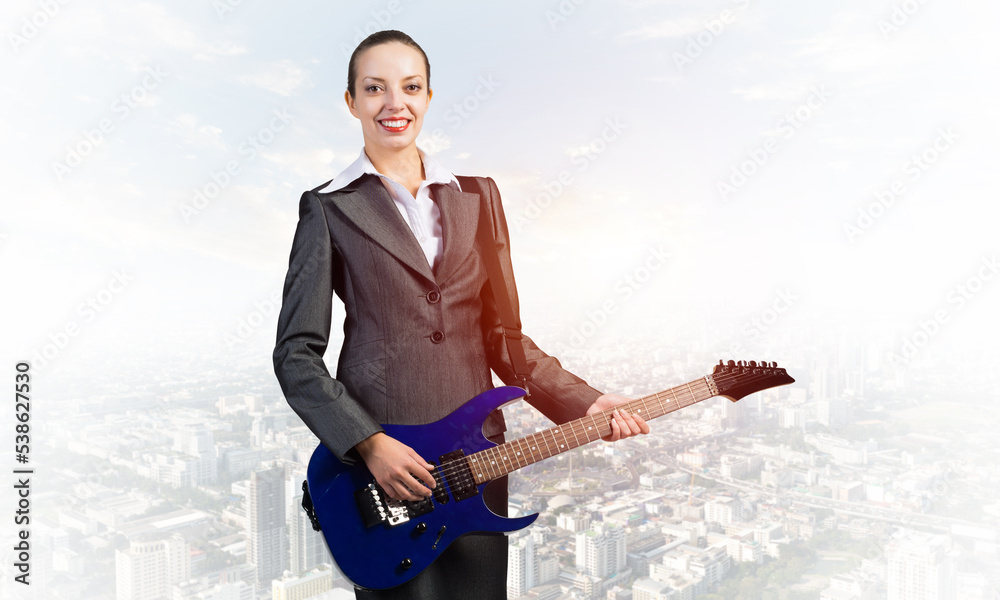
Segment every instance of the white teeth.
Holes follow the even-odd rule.
[[[406,120],[398,120],[392,121],[388,120],[384,120],[380,122],[385,126],[391,128],[397,128],[405,126],[407,122]]]

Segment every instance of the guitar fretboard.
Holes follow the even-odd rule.
[[[534,463],[603,438],[612,432],[611,421],[614,410],[624,408],[648,421],[717,395],[718,391],[711,375],[658,393],[639,398],[623,405],[569,422],[471,454],[465,458],[477,485],[497,478]]]

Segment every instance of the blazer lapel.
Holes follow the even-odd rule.
[[[342,190],[330,194],[333,203],[343,214],[374,241],[399,260],[432,282],[436,280],[424,254],[415,237],[377,176],[367,175]],[[447,229],[445,229],[445,251],[447,253]]]
[[[443,252],[435,271],[437,282],[442,283],[446,282],[469,256],[475,243],[480,211],[480,195],[475,193],[458,191],[447,185],[434,185],[432,188],[433,196],[439,207],[442,225],[443,245]]]

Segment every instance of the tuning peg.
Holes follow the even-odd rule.
[[[749,365],[752,368],[756,368],[757,366],[757,365],[756,361],[751,361],[750,360]]]
[[[730,359],[727,364],[727,366],[731,367],[735,367],[736,366],[736,362],[734,360]]]

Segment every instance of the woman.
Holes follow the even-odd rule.
[[[492,179],[477,179],[478,189],[462,189],[455,176],[415,146],[431,97],[429,63],[423,50],[408,36],[395,30],[373,33],[358,46],[350,60],[345,100],[352,114],[360,120],[365,145],[358,159],[331,181],[303,195],[285,283],[274,357],[275,371],[287,401],[323,443],[343,462],[362,460],[390,497],[412,501],[431,495],[431,464],[409,447],[386,435],[378,423],[419,424],[438,420],[491,386],[490,369],[507,383],[515,383],[494,298],[476,239],[481,193],[487,195],[491,223],[504,276],[517,311],[506,224],[498,192]],[[507,554],[505,537],[469,535],[452,544],[432,566],[405,585],[379,592],[357,589],[357,598],[504,598]],[[593,389],[524,337],[523,342],[531,373],[529,402],[558,424],[607,409],[629,400]],[[345,336],[334,380],[322,361],[329,340],[333,292],[346,304]],[[617,411],[608,441],[650,431],[642,418]],[[506,515],[506,484],[488,487],[487,502],[496,513]],[[502,414],[496,410],[484,426],[484,434],[500,443],[504,428]]]

